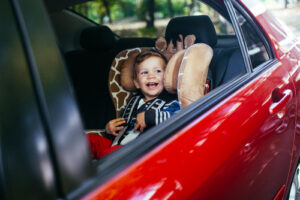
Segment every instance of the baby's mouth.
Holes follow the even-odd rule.
[[[150,82],[146,84],[147,87],[152,88],[156,87],[156,86],[159,84],[154,82]]]

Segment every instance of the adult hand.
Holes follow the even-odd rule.
[[[123,118],[118,118],[114,119],[110,121],[107,123],[105,128],[107,133],[111,134],[115,136],[119,135],[118,134],[117,131],[119,131],[123,129],[124,127],[125,126],[120,126],[125,123],[126,123],[125,119]]]
[[[133,131],[135,131],[139,129],[141,133],[142,132],[144,131],[144,128],[146,128],[145,117],[145,112],[140,112],[142,113],[137,114],[135,127],[134,127]]]

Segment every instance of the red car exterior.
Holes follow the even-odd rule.
[[[300,111],[298,107],[300,88],[299,82],[300,70],[299,66],[300,46],[292,35],[266,10],[260,11],[255,3],[248,1],[239,1],[256,20],[268,38],[275,53],[276,60],[270,63],[271,67],[261,73],[251,81],[219,103],[215,107],[196,119],[150,152],[84,197],[84,199],[281,199],[287,196],[293,175],[298,162],[300,150],[299,115]]]
[[[65,69],[66,64],[59,47],[72,48],[73,39],[78,37],[73,28],[82,29],[95,24],[78,16],[65,8],[79,1],[31,0],[26,1],[14,0],[1,0],[0,5],[0,89],[0,199],[176,199],[253,199],[257,200],[274,199],[284,199],[291,197],[293,185],[299,192],[300,124],[300,44],[292,33],[256,1],[236,0],[202,0],[232,22],[236,35],[227,35],[226,40],[238,45],[242,52],[246,67],[246,72],[215,88],[200,100],[182,110],[167,121],[151,129],[131,143],[97,161],[92,161],[89,156],[88,144],[85,138],[82,116]],[[263,63],[253,67],[239,23],[243,22],[233,8],[240,8],[249,21],[262,32],[269,55]],[[126,43],[143,41],[130,38]],[[149,41],[153,38],[145,38]]]

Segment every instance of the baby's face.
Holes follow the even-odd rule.
[[[142,62],[137,66],[137,78],[133,80],[136,87],[141,89],[141,91],[145,97],[145,101],[147,101],[151,100],[155,98],[162,92],[164,87],[163,82],[165,63],[163,59],[159,57],[155,56],[151,56]]]

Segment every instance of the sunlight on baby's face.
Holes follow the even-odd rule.
[[[137,77],[134,81],[136,87],[139,88],[145,97],[145,101],[147,101],[151,100],[155,98],[162,92],[164,87],[163,80],[165,64],[165,61],[161,58],[156,56],[152,56],[141,62],[137,67]]]

